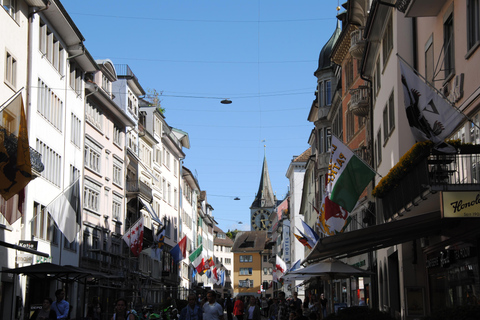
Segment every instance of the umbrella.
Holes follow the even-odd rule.
[[[332,258],[331,258],[312,264],[304,268],[298,269],[294,271],[286,273],[282,278],[285,279],[293,279],[297,280],[308,279],[312,277],[320,277],[330,279],[336,279],[347,278],[351,276],[362,276],[371,275],[372,272],[355,267],[347,264],[339,260]]]
[[[0,270],[4,273],[22,274],[33,277],[38,278],[54,278],[62,281],[66,281],[73,280],[75,281],[85,277],[92,276],[99,276],[100,273],[93,271],[82,269],[74,266],[66,265],[63,266],[51,263],[41,263],[28,266],[11,269]]]
[[[328,280],[348,278],[351,276],[367,276],[373,274],[372,272],[355,267],[347,264],[339,260],[332,258],[327,259],[319,262],[297,270],[291,272],[287,272],[282,278],[285,279],[296,280],[300,280],[309,279],[313,277],[320,277]],[[333,299],[330,298],[330,310],[333,310]]]

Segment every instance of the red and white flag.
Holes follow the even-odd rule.
[[[142,250],[143,244],[144,225],[143,218],[143,214],[138,221],[124,234],[123,239],[130,248],[134,256],[138,257],[138,256]]]

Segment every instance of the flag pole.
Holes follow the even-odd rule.
[[[453,103],[439,90],[431,83],[418,71],[412,66],[402,57],[397,53],[396,52],[397,57],[407,66],[418,76],[432,89],[444,100],[458,112],[467,120],[480,130],[480,127],[469,117],[464,113]]]
[[[377,175],[381,178],[383,178],[383,176],[374,169],[362,158],[358,156],[357,155],[353,150],[344,143],[343,143],[342,139],[341,139],[336,136],[332,134],[332,136],[335,136],[341,143],[345,145],[346,149],[347,148],[360,160],[371,170]],[[330,153],[333,154],[332,150]],[[331,142],[330,143],[331,145]]]

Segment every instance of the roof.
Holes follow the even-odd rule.
[[[214,225],[214,233],[218,233],[223,234],[225,235],[225,239],[216,237],[214,239],[214,245],[218,245],[223,246],[232,247],[234,243],[233,240],[226,236],[226,235],[224,231],[220,229],[217,225]]]
[[[267,231],[247,231],[242,233],[238,233],[237,235],[231,251],[235,253],[236,252],[240,253],[241,252],[262,252],[265,248],[267,237]]]
[[[269,176],[268,168],[266,158],[264,155],[264,159],[262,169],[261,177],[258,191],[254,200],[252,203],[251,208],[270,208],[276,206],[276,199],[273,193],[271,182]]]
[[[312,153],[311,148],[306,149],[301,155],[296,157],[293,161],[294,162],[306,162],[308,160]]]
[[[315,72],[315,74],[320,71],[324,69],[329,68],[333,63],[331,60],[331,54],[333,50],[335,44],[341,33],[341,27],[339,22],[337,22],[337,25],[335,31],[327,42],[322,49],[319,56],[318,68]]]

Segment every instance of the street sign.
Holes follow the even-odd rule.
[[[259,291],[256,293],[261,294],[261,290],[257,290]]]

